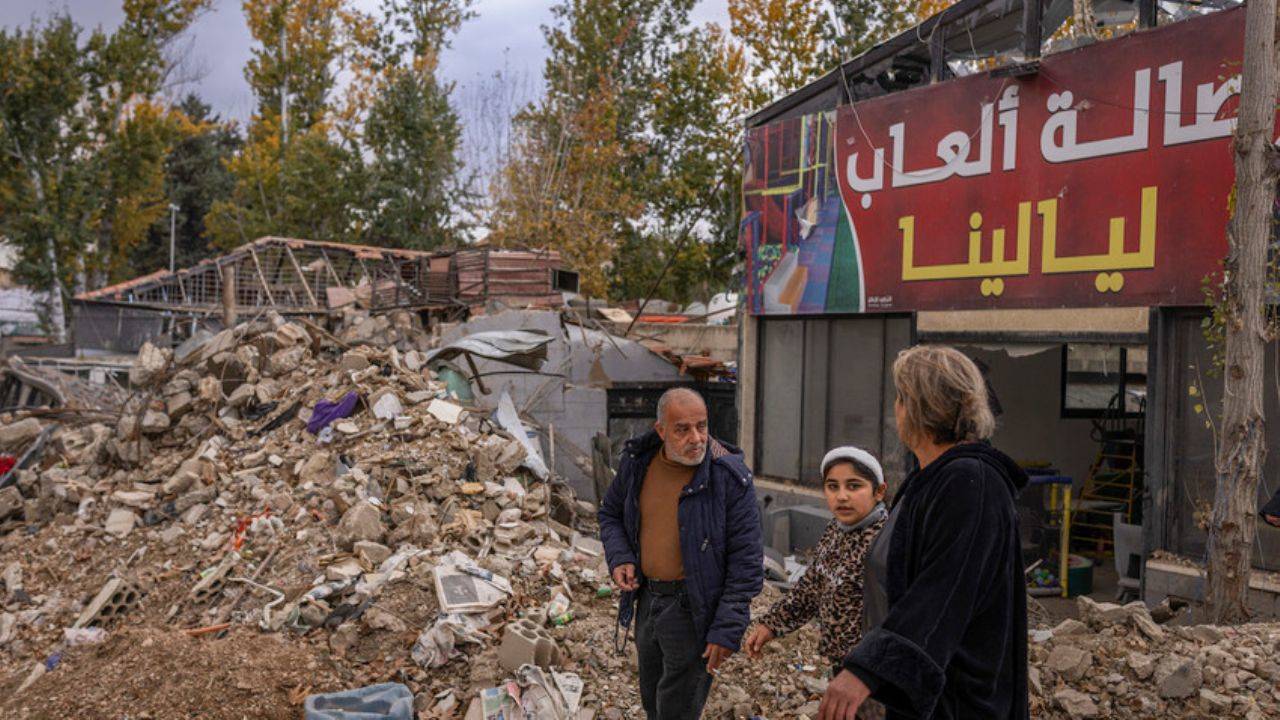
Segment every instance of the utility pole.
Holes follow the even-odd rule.
[[[279,39],[281,83],[281,143],[282,149],[288,142],[289,87],[289,76],[287,42],[288,2],[282,4],[281,23]]]
[[[169,251],[169,271],[171,274],[175,272],[176,264],[176,245],[175,241],[176,231],[176,213],[180,207],[176,204],[170,203],[169,208],[171,212],[171,221]]]
[[[1228,228],[1229,251],[1224,266],[1224,282],[1221,303],[1225,334],[1223,414],[1217,441],[1215,497],[1209,533],[1205,608],[1212,623],[1238,623],[1248,619],[1247,601],[1252,549],[1256,534],[1257,488],[1266,452],[1263,398],[1265,335],[1264,286],[1277,178],[1273,140],[1276,110],[1277,0],[1248,0],[1246,12],[1243,67],[1238,122],[1234,138],[1236,193],[1235,211]]]

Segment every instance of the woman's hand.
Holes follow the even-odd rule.
[[[775,639],[773,631],[762,625],[756,625],[746,641],[745,648],[749,656],[753,659],[758,660],[761,656],[762,651],[765,645]]]
[[[819,715],[820,720],[855,720],[857,710],[870,695],[870,689],[856,676],[847,670],[843,670],[831,680],[820,704]]]

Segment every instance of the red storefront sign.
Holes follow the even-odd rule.
[[[1237,107],[1244,12],[1238,8],[1044,58],[1037,75],[1021,78],[977,74],[754,130],[749,134],[742,239],[747,252],[752,312],[768,314],[995,308],[1187,305],[1203,303],[1202,281],[1217,270],[1226,249],[1227,202],[1234,178],[1230,142]]]

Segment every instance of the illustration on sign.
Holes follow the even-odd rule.
[[[1204,278],[1218,271],[1226,248],[1227,202],[1233,176],[1230,142],[1238,101],[1244,11],[1229,10],[1045,58],[1035,76],[1016,78],[976,74],[750,130],[747,135],[741,242],[748,261],[748,307],[757,315],[991,308],[1200,305]]]

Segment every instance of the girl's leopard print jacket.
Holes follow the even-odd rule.
[[[886,522],[882,519],[856,531],[842,531],[835,520],[828,525],[817,546],[813,561],[795,586],[759,620],[777,636],[793,632],[816,617],[820,628],[819,653],[833,663],[838,665],[860,639],[863,604],[863,575],[864,561],[872,541]]]

